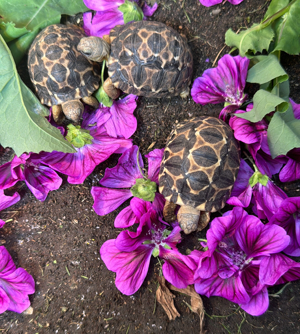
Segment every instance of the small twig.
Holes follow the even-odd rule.
[[[212,67],[214,67],[217,60],[219,56],[226,46],[225,44],[221,50],[220,50],[215,59],[212,65]]]
[[[262,9],[267,5],[268,1],[269,0],[267,0],[264,5],[263,5],[259,8],[253,11],[247,13],[250,14],[254,13]]]

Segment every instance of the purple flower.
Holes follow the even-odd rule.
[[[124,14],[129,11],[130,18],[132,15],[132,20],[140,19],[152,16],[158,6],[156,2],[151,8],[145,1],[142,7],[142,12],[138,6],[140,1],[129,1],[121,0],[117,1],[101,0],[84,0],[85,5],[89,8],[98,12],[93,17],[91,12],[87,12],[83,14],[84,29],[87,35],[102,37],[109,34],[111,29],[118,25],[122,25],[128,21],[128,16],[124,21]]]
[[[38,154],[27,154],[23,153],[20,157],[15,156],[11,161],[4,164],[0,167],[0,189],[6,189],[12,186],[19,181],[24,181],[30,190],[37,199],[41,201],[45,200],[49,192],[50,191],[59,189],[62,183],[62,180],[55,171],[48,167],[43,165]]]
[[[171,232],[167,230],[165,225],[160,222],[156,212],[151,209],[141,217],[140,222],[141,232],[122,231],[116,239],[106,241],[102,246],[100,250],[101,257],[108,269],[116,273],[116,278],[115,283],[117,287],[123,294],[130,295],[136,292],[142,284],[148,272],[151,256],[163,258],[165,262],[162,267],[163,274],[169,282],[178,288],[186,288],[188,284],[193,284],[193,275],[196,265],[194,261],[191,257],[180,254],[176,248],[177,243],[181,241],[180,228],[177,224]]]
[[[232,211],[228,211],[223,217],[216,218],[211,222],[211,226],[207,233],[207,243],[203,245],[208,249],[204,252],[200,253],[198,267],[195,273],[195,289],[199,294],[203,294],[209,297],[213,295],[223,297],[238,304],[247,312],[252,315],[258,316],[266,311],[269,303],[268,299],[267,286],[273,281],[277,282],[280,277],[283,274],[280,270],[279,276],[277,271],[269,272],[266,280],[266,271],[267,268],[263,261],[267,258],[280,252],[289,244],[290,239],[283,228],[273,224],[264,225],[257,217],[249,215],[241,208],[235,207]],[[261,275],[265,277],[261,280]]]
[[[19,201],[20,200],[20,196],[17,192],[12,195],[14,196],[7,196],[5,195],[3,190],[1,188],[0,190],[0,211],[1,211],[13,205]],[[0,228],[4,226],[3,225],[6,223],[4,221],[0,219]]]
[[[108,108],[100,108],[91,114],[85,112],[83,115],[83,121],[81,127],[69,124],[66,139],[73,145],[77,152],[73,153],[53,152],[40,154],[39,156],[42,162],[54,169],[64,174],[68,175],[68,182],[72,184],[78,184],[83,183],[87,176],[91,174],[96,166],[107,159],[112,153],[123,153],[126,149],[131,147],[132,143],[130,139],[116,138],[109,136],[105,127],[106,123],[110,118],[114,118],[113,123],[118,114],[114,115],[107,111]],[[126,130],[122,132],[126,135]]]
[[[199,0],[201,4],[207,7],[209,7],[222,3],[223,0]],[[227,1],[233,5],[236,5],[240,4],[243,0],[229,0]]]
[[[156,192],[158,183],[158,178],[159,170],[163,155],[163,149],[155,149],[145,156],[148,160],[148,171],[147,175],[143,175],[141,171],[144,165],[141,154],[138,153],[138,147],[134,146],[129,149],[120,157],[117,165],[111,169],[107,168],[104,177],[99,183],[110,188],[98,187],[92,187],[91,193],[94,199],[94,203],[93,208],[98,215],[105,215],[115,210],[128,199],[134,196],[131,201],[130,206],[122,210],[117,217],[115,223],[115,227],[123,228],[133,225],[139,217],[138,211],[140,206],[152,207],[159,212],[163,210],[164,201],[163,196]],[[147,201],[149,204],[144,203]]]
[[[234,130],[234,135],[236,139],[247,144],[248,149],[253,157],[256,165],[260,171],[270,177],[275,174],[279,172],[283,165],[286,161],[287,158],[279,157],[272,159],[268,145],[267,134],[268,123],[264,120],[254,123],[242,118],[236,116],[230,117],[229,123],[230,127]],[[253,107],[252,103],[246,107],[246,112],[249,112]],[[242,113],[246,113],[242,110],[237,110],[235,114]]]
[[[12,311],[16,312],[21,313],[25,310],[30,306],[30,302],[28,296],[29,294],[33,294],[35,291],[35,286],[34,281],[31,275],[22,268],[16,268],[10,255],[4,246],[0,246],[0,314],[6,311]]]
[[[280,226],[285,229],[287,233],[290,237],[290,244],[282,251],[286,254],[292,256],[300,256],[300,197],[290,197],[292,198],[287,198],[282,201],[277,212],[273,216],[270,221],[270,224],[276,224]]]
[[[281,203],[287,196],[281,189],[274,184],[272,182],[268,177],[257,170],[254,172],[242,158],[241,161],[240,168],[230,197],[227,202],[228,204],[243,207],[248,207],[252,199],[253,207],[253,211],[257,214],[260,219],[271,219],[272,217],[277,211]]]
[[[227,54],[218,61],[218,67],[205,70],[202,77],[197,78],[194,82],[192,87],[191,94],[195,102],[203,105],[209,103],[215,104],[218,103],[224,103],[237,106],[241,106],[247,97],[244,92],[248,67],[250,61],[249,58],[237,56],[233,57]]]

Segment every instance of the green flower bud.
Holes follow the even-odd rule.
[[[143,20],[144,15],[142,9],[135,3],[137,2],[133,2],[126,0],[125,0],[124,4],[123,4],[117,8],[123,13],[124,24],[132,21],[138,21]]]
[[[141,179],[136,179],[136,183],[131,188],[131,192],[133,196],[144,200],[152,202],[154,200],[157,187],[156,183],[148,179],[144,179],[140,178]]]
[[[66,127],[68,128],[68,132],[66,136],[66,139],[75,147],[80,148],[87,144],[92,144],[93,137],[89,134],[91,132],[88,130],[83,129],[78,125],[74,126],[73,124],[70,124]]]

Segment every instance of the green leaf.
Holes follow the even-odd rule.
[[[278,12],[283,9],[288,5],[289,5],[290,0],[273,0],[270,4],[265,14],[264,19],[265,20],[269,19],[270,18]]]
[[[300,19],[300,0],[295,0],[297,1],[291,3],[288,8],[289,9],[281,18],[277,20],[274,26],[275,34],[276,34],[275,41],[275,48],[273,52],[279,51],[280,50],[292,55],[296,55],[300,53],[300,23],[299,25]]]
[[[94,95],[100,103],[107,107],[111,107],[113,103],[113,101],[106,93],[103,88],[103,86],[101,86],[94,94]]]
[[[3,35],[6,42],[10,41],[23,35],[27,32],[35,33],[36,34],[41,30],[47,26],[54,23],[59,23],[62,14],[73,15],[79,12],[84,12],[89,10],[84,4],[82,0],[71,0],[73,1],[65,0],[12,0],[14,1],[7,0],[0,0],[0,11],[1,15],[0,24],[0,33]],[[27,41],[26,44],[30,44]]]
[[[25,152],[33,152],[38,153],[41,151],[50,151],[75,152],[74,148],[64,139],[59,130],[54,127],[43,117],[39,114],[46,114],[46,112],[32,92],[26,87],[19,77],[11,54],[1,35],[0,36],[0,102],[1,106],[0,113],[0,142],[3,147],[12,147],[18,156]]]
[[[253,188],[257,183],[259,183],[265,186],[267,185],[269,179],[267,175],[264,175],[262,174],[258,171],[257,171],[250,177],[249,181],[249,185]]]
[[[283,113],[276,112],[273,116],[269,125],[268,130],[268,143],[271,153],[273,159],[279,155],[285,155],[289,151],[294,148],[300,147],[300,121],[294,117],[293,109],[290,105],[287,111]]]
[[[123,4],[117,8],[123,13],[124,24],[132,21],[138,21],[143,20],[144,15],[142,9],[134,2],[130,2],[132,1],[125,0],[124,4]]]
[[[235,116],[248,120],[254,123],[262,120],[264,116],[273,111],[277,108],[280,112],[284,112],[289,108],[289,103],[277,96],[271,93],[261,89],[257,91],[253,97],[253,108],[251,111],[241,114],[235,114]]]
[[[225,38],[225,43],[229,46],[234,47],[238,47],[240,56],[252,55],[257,52],[261,52],[268,49],[271,42],[274,36],[274,31],[270,25],[264,28],[261,24],[253,24],[251,28],[248,29],[237,34],[230,29],[226,31]]]
[[[157,184],[149,179],[138,178],[137,180],[136,178],[136,183],[130,188],[131,192],[134,197],[140,198],[146,201],[151,201],[151,203],[154,199],[157,188]]]
[[[267,56],[259,56],[260,61],[253,66],[248,72],[247,78],[247,82],[254,83],[263,84],[268,82],[276,78],[278,83],[284,82],[284,81],[288,80],[288,76],[280,64],[278,59],[275,55],[271,54]]]

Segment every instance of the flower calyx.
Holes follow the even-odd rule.
[[[152,202],[154,200],[156,191],[157,190],[157,186],[155,182],[150,180],[151,179],[138,178],[140,179],[136,179],[136,183],[130,189],[133,196],[142,199],[146,201]]]
[[[250,177],[249,181],[249,185],[253,188],[257,183],[260,183],[265,186],[267,185],[269,179],[268,176],[263,174],[258,171],[257,171]]]
[[[123,14],[124,23],[127,23],[133,21],[138,21],[143,20],[144,15],[142,9],[138,6],[136,2],[132,2],[127,0],[125,0],[125,2],[120,6],[118,8]]]
[[[66,137],[66,138],[74,147],[79,148],[80,148],[88,144],[92,144],[92,140],[95,139],[90,135],[90,131],[88,130],[83,129],[78,125],[69,124],[68,127],[67,125],[68,131]]]

